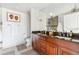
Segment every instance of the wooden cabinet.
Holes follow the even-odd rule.
[[[74,42],[64,40],[53,37],[52,38],[47,36],[39,35],[33,35],[33,36],[32,40],[33,38],[32,44],[33,48],[39,52],[40,54],[47,55],[75,55],[79,54],[79,44],[78,44]]]
[[[66,48],[61,48],[57,51],[59,51],[59,55],[72,55],[73,54],[74,55],[79,54],[79,53],[76,52]]]
[[[38,41],[39,37],[40,36],[34,35],[32,37],[32,45],[34,49],[39,51],[40,47],[39,40]]]
[[[46,38],[41,36],[40,36],[38,45],[39,44],[40,45],[40,49],[38,50],[40,50],[40,54],[42,54],[46,55],[47,53],[46,54],[47,46]]]
[[[41,54],[48,55],[46,54],[51,55],[56,55],[57,53],[57,49],[56,45],[52,45],[49,41],[48,43],[46,39],[48,38],[44,36],[38,36],[40,35],[35,36],[35,34],[32,39],[33,39],[32,44],[33,48],[39,52]],[[38,39],[38,37],[39,37],[39,38]]]
[[[32,45],[35,50],[36,48],[36,40],[35,36],[32,36]]]
[[[42,54],[46,54],[46,49],[47,51],[46,46],[47,45],[46,42],[40,42],[40,53]]]
[[[47,54],[50,55],[57,55],[57,47],[56,46],[49,43],[47,45]]]

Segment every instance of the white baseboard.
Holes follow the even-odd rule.
[[[28,47],[24,49],[19,51],[16,46],[4,49],[5,48],[1,49],[0,50],[0,55],[7,53],[11,51],[15,51],[15,55],[21,55],[22,52],[27,52],[27,51],[32,49],[32,46],[31,45],[29,46]]]
[[[28,51],[32,49],[32,47],[29,47],[23,50],[19,51],[20,53],[23,52]]]
[[[29,47],[20,51],[17,50],[15,53],[17,55],[21,55],[22,52],[26,52],[32,49],[32,47]]]

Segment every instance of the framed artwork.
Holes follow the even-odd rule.
[[[7,20],[10,21],[15,22],[19,22],[20,20],[20,14],[12,13],[13,12],[8,12],[7,15]]]

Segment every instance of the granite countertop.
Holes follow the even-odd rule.
[[[60,37],[54,36],[55,38],[59,38],[58,39],[67,41],[79,44],[79,40],[77,39],[73,39],[65,37]],[[53,37],[53,36],[52,35],[52,37]]]
[[[45,34],[37,33],[37,35],[45,36],[53,38],[53,37],[58,39],[67,41],[79,44],[79,40],[77,39],[73,39],[65,37],[55,36],[49,36]]]

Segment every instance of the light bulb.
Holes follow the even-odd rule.
[[[54,14],[50,13],[50,17],[51,16]]]

